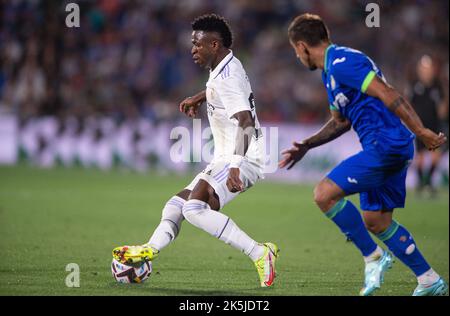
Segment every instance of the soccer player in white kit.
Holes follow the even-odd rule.
[[[274,243],[257,243],[237,226],[233,220],[219,211],[234,198],[255,184],[257,180],[263,178],[264,157],[262,147],[262,137],[256,113],[252,90],[245,70],[230,48],[232,44],[232,33],[224,18],[214,14],[199,16],[192,24],[192,54],[194,62],[204,68],[210,69],[209,79],[206,85],[206,90],[181,102],[180,110],[190,117],[195,117],[200,106],[206,101],[208,117],[214,140],[214,157],[212,162],[183,190],[169,200],[163,209],[161,222],[147,243],[140,246],[126,246],[118,247],[113,250],[113,257],[124,263],[136,263],[147,260],[153,260],[159,252],[177,237],[184,219],[193,225],[248,255],[256,266],[262,287],[268,287],[273,284],[275,277],[275,264],[279,250]]]

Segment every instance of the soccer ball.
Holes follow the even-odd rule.
[[[116,281],[120,283],[141,283],[148,279],[152,271],[152,265],[151,261],[146,261],[141,263],[130,265],[121,263],[115,259],[113,259],[111,264],[111,268],[112,274]]]

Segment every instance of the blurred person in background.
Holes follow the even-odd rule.
[[[415,110],[422,119],[425,125],[435,132],[440,131],[443,124],[441,124],[445,117],[446,108],[442,86],[436,74],[436,65],[432,58],[427,55],[423,55],[418,62],[416,70],[417,74],[417,78],[412,84],[412,91],[411,102]],[[416,161],[418,181],[417,190],[419,193],[428,188],[432,195],[436,194],[436,190],[433,185],[433,176],[439,164],[441,157],[441,151],[439,148],[431,152],[431,164],[427,172],[425,169],[425,157],[428,150],[422,142],[416,140]]]
[[[381,32],[366,27],[363,23],[366,13],[358,1],[342,1],[337,5],[325,0],[279,1],[126,1],[108,0],[96,1],[78,0],[81,16],[80,28],[66,28],[61,24],[66,15],[64,8],[68,1],[17,0],[1,2],[0,43],[0,108],[22,115],[59,115],[62,111],[70,116],[85,104],[96,108],[98,114],[124,120],[127,115],[117,100],[119,94],[126,95],[140,115],[158,122],[161,117],[164,121],[177,119],[176,107],[170,107],[186,93],[201,86],[200,73],[192,64],[189,55],[185,53],[186,44],[183,25],[206,11],[223,12],[241,33],[235,40],[250,75],[255,81],[255,96],[273,96],[259,99],[261,115],[265,122],[290,122],[319,124],[327,119],[327,112],[320,107],[327,98],[322,91],[320,76],[304,80],[308,72],[300,71],[297,77],[291,75],[289,57],[291,52],[282,32],[284,23],[292,18],[293,12],[313,11],[326,17],[332,29],[336,29],[335,39],[346,45],[348,31],[352,33],[352,40],[380,62],[381,66],[391,72],[387,74],[399,88],[408,85],[403,77],[414,57],[404,52],[417,51],[425,46],[431,49],[443,60],[448,60],[448,28],[444,28],[448,20],[448,2],[440,1],[378,1],[383,14],[383,27],[392,28],[393,32]],[[31,84],[24,85],[24,71],[26,63]],[[171,41],[162,41],[167,31],[171,34]],[[34,52],[29,53],[30,42],[34,42]],[[373,41],[366,41],[368,35],[373,36]],[[29,96],[30,102],[24,102],[24,96]],[[25,93],[14,93],[26,89]],[[273,98],[276,93],[282,97]]]
[[[175,105],[184,95],[203,86],[204,75],[195,67],[186,51],[190,44],[184,26],[193,18],[206,12],[222,12],[239,31],[235,44],[253,82],[262,125],[296,124],[302,127],[324,123],[329,115],[327,109],[320,106],[327,100],[320,76],[311,76],[306,69],[292,73],[291,48],[284,38],[285,23],[292,18],[294,13],[312,11],[326,17],[336,41],[346,45],[350,45],[348,34],[352,34],[351,43],[375,58],[395,85],[404,90],[409,82],[404,76],[416,61],[416,56],[410,52],[432,51],[447,67],[439,67],[439,76],[448,78],[448,1],[396,0],[378,0],[382,18],[382,29],[368,28],[364,23],[367,13],[361,1],[349,0],[333,3],[327,0],[221,1],[167,0],[161,1],[83,0],[73,1],[80,5],[80,28],[68,28],[63,24],[67,14],[65,7],[69,1],[16,0],[12,1],[0,1],[0,112],[22,118],[19,129],[26,130],[32,119],[40,120],[45,116],[58,117],[58,124],[63,125],[65,119],[82,121],[94,116],[99,119],[107,118],[113,121],[117,129],[131,119],[145,120],[153,127],[164,126],[168,128],[182,119]],[[447,84],[444,88],[447,95]]]

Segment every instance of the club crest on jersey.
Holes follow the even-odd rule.
[[[331,74],[330,77],[331,87],[332,91],[336,89],[336,82],[333,76]]]
[[[214,89],[212,88],[208,88],[207,91],[208,95],[209,93],[208,98],[211,99],[215,98],[215,94],[216,94]]]
[[[208,102],[207,103],[207,112],[209,116],[212,116],[213,114],[214,109],[215,111],[215,107],[211,104]]]

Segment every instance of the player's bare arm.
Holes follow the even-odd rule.
[[[332,117],[316,134],[300,142],[293,142],[293,147],[282,152],[284,156],[283,160],[279,162],[279,167],[282,168],[288,166],[288,170],[290,169],[299,161],[304,157],[308,150],[322,145],[331,141],[337,138],[351,129],[351,123],[346,119],[337,111],[331,111]]]
[[[198,110],[202,103],[206,101],[206,90],[203,90],[195,95],[187,98],[182,101],[179,105],[179,110],[187,115],[187,116],[192,117],[196,117]]]
[[[426,146],[430,150],[434,150],[438,148],[447,141],[447,137],[442,133],[437,134],[424,126],[421,120],[409,102],[395,89],[386,83],[380,78],[376,76],[369,86],[366,93],[371,96],[379,98],[385,105],[403,121],[406,125]]]
[[[247,151],[250,144],[252,138],[255,133],[255,122],[253,117],[250,111],[242,111],[235,114],[234,116],[238,121],[238,130],[236,136],[236,143],[235,148],[234,155],[231,162],[229,175],[227,181],[227,186],[230,192],[236,192],[244,190],[244,185],[238,176],[240,175],[239,166]]]
[[[351,125],[350,121],[346,119],[337,111],[331,111],[332,117],[317,133],[310,137],[302,141],[309,149],[317,147],[327,143],[337,138],[343,134],[351,129]]]

